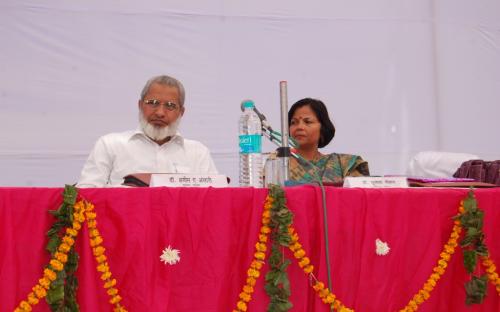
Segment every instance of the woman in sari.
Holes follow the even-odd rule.
[[[327,146],[333,138],[335,133],[335,128],[328,115],[327,109],[325,105],[322,101],[309,98],[305,98],[293,104],[288,114],[289,127],[290,135],[294,138],[298,145],[295,152],[298,156],[298,159],[294,157],[290,158],[290,179],[297,182],[306,183],[316,181],[320,179],[324,182],[338,185],[342,183],[345,177],[350,176],[368,176],[369,172],[368,163],[359,156],[355,155],[333,153],[329,154],[322,154],[318,149]]]

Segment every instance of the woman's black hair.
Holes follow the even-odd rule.
[[[288,121],[290,126],[293,115],[296,110],[304,106],[308,106],[312,109],[315,114],[321,125],[320,130],[320,138],[318,144],[318,148],[322,148],[329,144],[333,138],[335,134],[335,128],[332,122],[329,117],[327,108],[323,102],[319,100],[310,98],[305,98],[300,100],[293,104],[288,113]]]

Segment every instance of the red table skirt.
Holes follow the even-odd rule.
[[[239,188],[216,189],[210,188],[122,188],[118,189],[82,189],[80,194],[95,205],[98,227],[103,237],[109,264],[126,308],[130,311],[231,311],[235,306],[254,253],[267,189]],[[467,190],[451,189],[345,189],[328,187],[327,194],[329,237],[333,292],[345,305],[358,311],[398,311],[421,289],[439,259],[439,255],[451,232],[453,224],[451,218],[456,215],[460,200],[466,196]],[[46,211],[59,207],[62,189],[48,188],[0,188],[0,311],[12,311],[17,304],[26,297],[41,276],[50,256],[44,249],[47,242],[45,234],[54,220]],[[287,203],[294,215],[294,224],[304,248],[315,267],[313,274],[327,285],[321,193],[315,186],[286,188]],[[462,254],[459,250],[453,256],[445,273],[432,292],[430,299],[421,305],[420,311],[500,311],[500,297],[490,283],[484,304],[467,308],[463,283],[469,278],[462,265]],[[81,311],[112,311],[98,273],[88,240],[88,228],[84,226],[77,240],[77,250],[80,255],[78,299]],[[491,258],[500,270],[500,189],[481,189],[475,191],[480,208],[485,211],[484,231]],[[293,261],[288,270],[291,283],[293,311],[329,311],[312,289],[309,278],[304,274],[288,250],[286,254]],[[265,311],[268,303],[262,275],[257,283],[248,311]],[[168,246],[180,251],[180,262],[171,266],[160,261],[161,251]],[[386,242],[391,249],[387,255],[376,255],[376,239]],[[43,301],[35,307],[34,311],[49,311],[47,304]]]

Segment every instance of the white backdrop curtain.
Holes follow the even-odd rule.
[[[486,159],[500,159],[500,148],[497,137],[500,130],[500,1],[433,0],[285,1],[208,0],[204,1],[95,1],[2,0],[0,6],[0,186],[59,186],[76,181],[85,160],[96,139],[106,133],[134,129],[137,125],[137,100],[145,81],[152,76],[162,74],[172,75],[183,82],[187,90],[186,111],[180,129],[186,137],[199,140],[210,148],[219,171],[228,175],[237,184],[238,157],[237,126],[241,100],[251,98],[275,128],[279,128],[279,80],[288,80],[289,104],[304,97],[319,98],[326,103],[337,129],[336,137],[324,151],[360,154],[369,161],[372,174],[404,174],[410,157],[420,151],[431,150],[474,153]],[[274,147],[266,142],[264,149],[270,152]]]

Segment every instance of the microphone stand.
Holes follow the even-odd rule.
[[[281,132],[282,136],[281,145],[277,150],[277,156],[279,160],[280,170],[280,181],[283,181],[284,186],[285,181],[289,180],[289,158],[291,155],[289,144],[288,108],[287,91],[287,81],[280,81],[280,96],[281,118]]]

